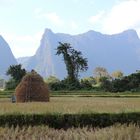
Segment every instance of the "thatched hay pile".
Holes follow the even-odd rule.
[[[15,93],[16,98],[16,102],[23,102],[38,101],[42,101],[46,102],[49,101],[49,92],[47,84],[44,82],[42,77],[34,71],[32,71],[32,72],[25,75],[22,79],[22,80],[16,88]]]

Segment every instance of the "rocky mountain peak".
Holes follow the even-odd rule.
[[[1,35],[0,38],[0,76],[3,78],[7,77],[6,76],[6,72],[9,66],[15,64],[17,64],[17,62],[11,50],[9,45],[8,44]]]

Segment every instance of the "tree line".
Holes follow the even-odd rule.
[[[85,78],[79,79],[79,76],[80,72],[85,72],[88,68],[88,62],[87,58],[84,58],[81,51],[78,51],[73,48],[69,43],[63,43],[59,42],[59,44],[56,50],[56,55],[60,56],[61,55],[66,66],[67,74],[66,78],[62,79],[64,80],[59,80],[59,79],[53,76],[51,76],[45,79],[45,80],[48,84],[51,90],[99,90],[113,92],[135,91],[136,91],[140,89],[140,72],[138,71],[134,73],[124,77],[123,72],[119,71],[116,71],[111,74],[109,74],[106,68],[102,67],[96,67],[93,71],[93,75]],[[18,84],[21,80],[22,78],[27,72],[22,66],[21,64],[17,65],[11,65],[7,71],[7,75],[11,76],[10,80],[6,83],[6,88],[9,89],[14,89]]]

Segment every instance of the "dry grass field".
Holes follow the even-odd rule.
[[[116,125],[114,126],[113,126],[101,129],[95,128],[97,129],[89,128],[71,128],[67,130],[60,129],[60,130],[55,129],[44,126],[26,127],[21,128],[19,127],[14,128],[12,127],[10,128],[6,127],[4,128],[0,127],[0,139],[3,140],[140,140],[140,128],[137,127],[133,125],[125,126],[127,125]]]
[[[140,98],[111,98],[105,97],[107,98],[89,97],[51,97],[50,102],[43,103],[39,102],[23,103],[11,103],[10,99],[0,99],[0,114],[13,113],[56,113],[92,113],[97,112],[101,113],[106,112],[116,113],[121,112],[131,112],[140,111]]]

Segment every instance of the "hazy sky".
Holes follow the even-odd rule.
[[[77,34],[85,32],[89,30],[93,30],[109,34],[117,33],[127,29],[135,29],[140,37],[140,0],[0,0],[0,33],[5,39],[9,44],[13,52],[16,57],[27,56],[33,55],[39,46],[41,37],[45,29],[46,28],[50,28],[54,32],[60,32],[73,34]]]

